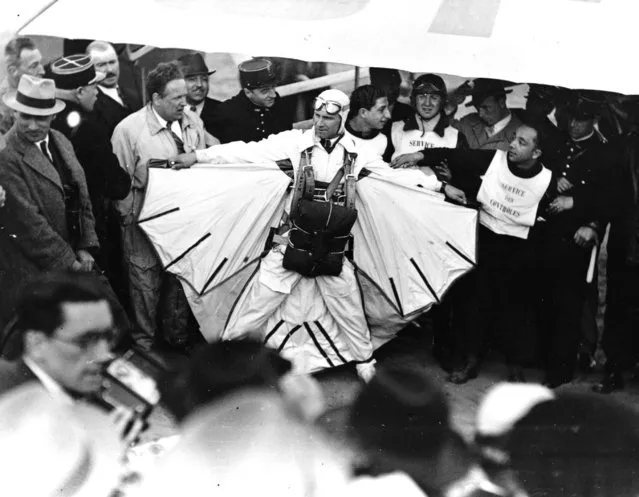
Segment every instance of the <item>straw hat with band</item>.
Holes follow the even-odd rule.
[[[55,83],[52,79],[40,78],[27,75],[23,75],[19,82],[17,90],[9,92],[3,96],[3,102],[10,108],[14,110],[25,114],[37,116],[48,116],[56,114],[62,111],[66,105],[63,101],[56,99],[56,88]]]

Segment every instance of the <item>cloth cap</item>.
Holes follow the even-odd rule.
[[[17,90],[8,92],[3,97],[3,101],[9,108],[26,114],[38,116],[46,116],[56,114],[63,110],[66,105],[63,101],[55,98],[56,89],[55,82],[51,79],[34,77],[26,74],[20,78]]]
[[[446,97],[447,93],[445,82],[440,76],[433,74],[423,74],[414,81],[412,93],[413,95],[426,94],[437,94]]]
[[[239,71],[240,83],[242,87],[250,90],[277,84],[277,78],[274,72],[274,68],[273,64],[270,60],[258,58],[259,59],[252,59],[241,63],[238,67]]]
[[[331,101],[336,102],[341,105],[341,110],[339,113],[341,120],[339,134],[344,133],[346,121],[350,107],[350,100],[348,96],[343,92],[339,90],[335,89],[326,89],[317,97],[326,101]]]
[[[51,75],[54,80],[57,89],[66,90],[73,90],[77,88],[99,82],[105,78],[105,74],[101,72],[96,72],[95,67],[92,63],[90,55],[82,54],[75,54],[55,60],[51,65],[50,69]]]
[[[506,87],[507,83],[503,81],[491,79],[478,78],[473,81],[473,86],[471,94],[472,98],[470,103],[466,104],[466,106],[473,106],[478,108],[486,98],[490,97],[501,98],[505,98],[506,94],[511,93],[513,89],[507,89]]]
[[[511,383],[499,383],[490,389],[480,403],[476,417],[476,432],[478,436],[489,437],[497,437],[507,434],[516,422],[524,416],[537,404],[554,398],[553,391],[539,384]]]
[[[200,75],[210,75],[216,72],[216,70],[209,70],[201,53],[197,52],[186,54],[177,59],[180,64],[185,77]]]
[[[67,405],[52,397],[40,383],[33,382],[10,391],[0,396],[0,461],[3,495],[25,496],[48,495],[81,497],[86,496],[106,496],[118,485],[121,473],[121,461],[124,451],[117,432],[106,414],[89,405]]]

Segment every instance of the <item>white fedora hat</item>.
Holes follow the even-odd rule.
[[[106,414],[88,405],[67,405],[52,397],[39,382],[33,382],[0,395],[0,461],[3,495],[22,496],[43,495],[52,496],[95,497],[108,496],[119,483],[122,470],[121,463],[124,448],[114,427]]]
[[[42,116],[57,114],[65,108],[66,104],[62,101],[55,98],[56,87],[55,83],[52,79],[40,78],[27,75],[23,75],[20,79],[17,91],[13,91],[9,92],[3,96],[4,103],[10,108],[19,112],[31,115]]]

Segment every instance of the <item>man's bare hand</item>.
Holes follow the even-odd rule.
[[[0,208],[3,207],[4,207],[6,199],[6,193],[2,186],[0,186]]]
[[[452,173],[450,169],[446,163],[443,162],[438,165],[433,167],[437,177],[441,181],[450,181],[452,178]]]
[[[174,158],[169,160],[169,164],[172,169],[180,169],[189,168],[198,161],[195,152],[190,152],[192,153],[187,153],[181,154]]]
[[[598,235],[596,230],[589,226],[583,226],[578,229],[573,238],[574,243],[582,248],[586,248],[598,243]]]
[[[147,428],[146,423],[132,410],[122,406],[119,406],[110,413],[110,418],[116,430],[124,444],[127,446],[131,445],[137,442],[141,433]]]
[[[467,203],[467,199],[465,194],[462,190],[455,187],[449,184],[447,184],[444,189],[444,193],[446,197],[459,204],[466,205]]]
[[[561,195],[554,199],[550,204],[548,209],[551,214],[557,214],[569,210],[573,208],[574,202],[572,197],[566,196]]]
[[[414,152],[416,153],[404,154],[397,157],[391,161],[391,168],[405,168],[417,166],[418,162],[423,161],[424,157],[423,153],[419,152]]]
[[[76,252],[78,262],[80,263],[81,267],[78,271],[85,272],[89,272],[93,270],[95,263],[93,256],[86,250],[81,249]]]
[[[557,189],[558,193],[562,194],[572,189],[573,187],[572,183],[566,178],[565,177],[561,177],[557,182]]]

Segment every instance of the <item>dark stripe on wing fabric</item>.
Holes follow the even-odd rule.
[[[284,322],[284,320],[280,320],[267,335],[264,340],[264,344],[266,345],[268,341],[277,331],[281,326]]]
[[[295,332],[301,328],[301,325],[297,325],[289,331],[289,332],[279,346],[277,350],[280,354],[287,342],[292,336]]]
[[[156,219],[180,210],[179,206],[165,211],[148,217],[137,221],[137,224],[142,224],[142,223]]]
[[[175,259],[168,264],[167,265],[164,269],[165,270],[166,270],[170,267],[178,262],[199,245],[205,240],[211,236],[211,233],[207,233],[203,236],[188,248],[181,254]]]
[[[334,365],[326,353],[322,348],[312,330],[307,322],[304,322],[304,325],[307,331],[314,343],[316,347],[327,361],[330,367],[334,367]]]
[[[328,342],[334,352],[344,364],[348,362],[341,354],[333,341],[328,334],[319,321],[315,321],[316,326]]]
[[[394,296],[398,305],[400,314],[402,317],[404,316],[403,307],[402,307],[398,292],[394,282],[393,278],[389,278],[390,283],[393,291]]]
[[[437,294],[427,279],[425,275],[417,264],[413,258],[409,259],[419,274],[421,278],[426,285],[433,296],[437,302],[438,303],[440,303],[440,300]]]
[[[447,240],[446,245],[458,255],[474,267],[476,266],[476,263],[474,262],[460,250],[453,245],[449,242]]]
[[[201,296],[204,294],[208,287],[219,272],[229,259],[225,257],[221,262],[207,281],[202,289],[199,294]]]

